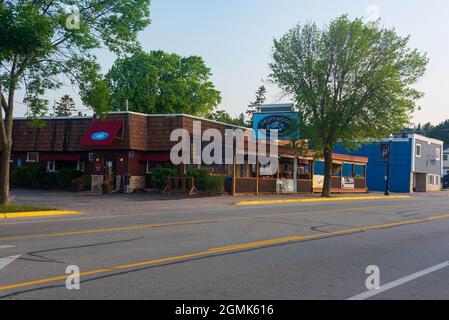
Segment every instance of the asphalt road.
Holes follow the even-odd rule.
[[[145,195],[115,197],[106,202],[100,198],[81,198],[66,194],[20,193],[15,195],[24,201],[51,204],[64,203],[66,207],[76,207],[81,202],[89,203],[87,213],[79,216],[20,220],[3,220],[0,226],[0,299],[339,299],[449,299],[449,195],[445,193],[413,196],[409,199],[392,199],[235,207],[228,201],[201,199],[186,202],[145,200]],[[82,276],[79,290],[68,290],[65,285],[66,268],[72,265],[78,266]],[[380,273],[380,290],[366,292],[367,266],[378,266]]]

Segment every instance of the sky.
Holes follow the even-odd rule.
[[[158,0],[152,0],[151,9],[151,24],[138,35],[145,51],[162,50],[186,56],[191,55],[201,55],[213,74],[212,79],[223,98],[220,108],[235,116],[245,111],[249,102],[254,99],[255,92],[261,84],[266,84],[268,91],[268,103],[290,102],[279,89],[267,82],[273,39],[280,37],[298,23],[315,22],[323,27],[329,20],[346,13],[351,17],[379,18],[385,27],[394,27],[400,35],[411,35],[409,46],[427,52],[430,62],[426,75],[415,86],[427,95],[418,102],[423,110],[415,112],[413,122],[418,123],[430,122],[437,124],[449,118],[449,104],[445,96],[449,90],[449,0],[396,0],[392,1],[336,0]],[[97,56],[105,74],[116,58],[107,51],[97,51]],[[76,94],[76,90],[70,87],[65,87],[55,92],[47,93],[48,100],[59,99],[65,92],[75,97],[78,107],[82,108]],[[15,113],[22,116],[26,108],[20,104]]]

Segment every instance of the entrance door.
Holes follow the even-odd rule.
[[[117,159],[116,155],[105,155],[104,158],[104,170],[105,168],[104,177],[106,181],[108,179],[111,180],[113,185],[113,189],[116,190],[116,179]]]
[[[416,185],[415,189],[417,193],[418,192],[427,192],[427,174],[421,173],[415,173]]]

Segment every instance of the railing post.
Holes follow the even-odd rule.
[[[259,156],[257,152],[256,157],[256,195],[259,195],[259,179],[260,175],[259,162]]]

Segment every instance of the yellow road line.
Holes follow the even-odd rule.
[[[149,224],[137,226],[132,226],[112,228],[108,228],[66,232],[42,234],[38,234],[22,236],[13,236],[0,238],[0,241],[22,240],[31,239],[42,238],[59,237],[72,236],[115,232],[126,231],[141,230],[177,226],[201,224],[220,222],[224,222],[245,220],[261,218],[283,217],[294,216],[299,214],[303,214],[307,212],[314,212],[312,211],[308,211],[304,212],[299,212],[275,214],[259,215],[237,217],[221,218],[186,221],[181,221],[169,223],[153,224]],[[342,212],[359,210],[360,211],[366,211],[372,209],[385,208],[413,206],[416,204],[403,204],[399,205],[384,206],[376,206],[357,208],[348,208],[328,209],[327,212]]]
[[[326,238],[332,236],[344,235],[373,230],[383,229],[419,223],[444,219],[449,219],[449,215],[432,216],[427,218],[404,221],[380,225],[374,225],[330,232],[303,236],[293,236],[254,242],[226,246],[222,247],[212,248],[205,251],[158,259],[111,267],[98,269],[80,273],[79,276],[84,277],[97,274],[113,272],[119,270],[124,270],[142,267],[146,267],[154,265],[180,261],[195,258],[210,256],[221,253],[232,252],[236,252],[248,249],[262,248],[268,246],[285,244],[314,239]],[[0,286],[0,292],[42,284],[46,284],[58,281],[62,281],[67,279],[67,275],[59,276],[20,283]]]
[[[323,202],[329,202],[352,201],[363,201],[381,199],[385,200],[392,199],[410,199],[410,196],[367,196],[363,197],[348,197],[326,198],[317,198],[293,199],[271,200],[262,200],[246,201],[242,201],[234,203],[234,205],[239,206],[261,205],[280,204],[300,203]]]
[[[1,213],[0,215],[0,219],[14,219],[19,218],[38,217],[56,216],[65,215],[76,215],[81,213],[77,211],[57,210],[50,210],[48,211],[37,211],[27,212],[5,213]]]

